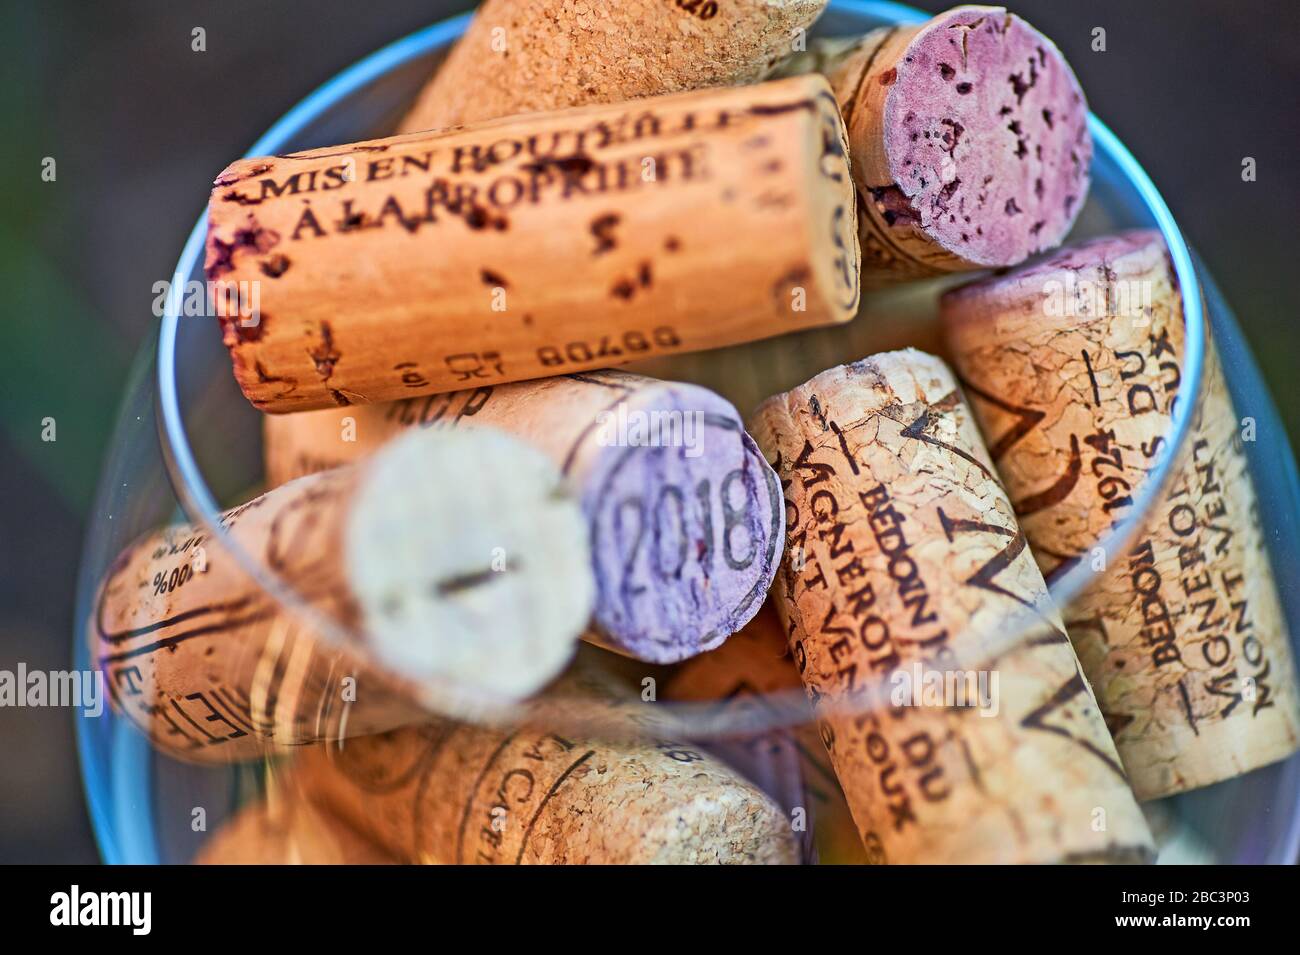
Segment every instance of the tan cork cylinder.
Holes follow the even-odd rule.
[[[362,837],[351,828],[314,806],[299,793],[290,788],[282,790],[278,786],[265,799],[244,807],[213,834],[192,861],[201,865],[377,865],[396,864],[397,860]]]
[[[956,291],[943,298],[943,313],[954,359],[1032,548],[1048,578],[1082,559],[1105,573],[1068,609],[1066,622],[1138,796],[1148,800],[1207,785],[1284,758],[1300,746],[1300,717],[1289,637],[1268,557],[1238,423],[1214,347],[1209,350],[1192,430],[1164,493],[1124,554],[1100,553],[1099,541],[1114,525],[1132,515],[1139,492],[1167,441],[1175,401],[1193,401],[1182,379],[1184,312],[1172,268],[1158,233],[1141,230],[1062,250],[1038,265]]]
[[[305,750],[296,766],[311,797],[406,862],[454,864],[790,864],[798,858],[790,820],[763,793],[691,743],[654,737],[654,704],[643,704],[629,691],[615,691],[605,679],[579,667],[566,674],[548,701],[551,718],[562,718],[571,706],[596,707],[610,733],[629,737],[609,742],[547,730],[545,720],[508,730],[442,722]]]
[[[790,390],[827,368],[855,361],[875,353],[911,347],[942,356],[945,343],[937,312],[936,291],[934,282],[909,282],[864,292],[858,315],[849,322],[703,352],[667,355],[630,364],[627,370],[655,377],[694,383],[718,392],[746,415],[772,394]]]
[[[794,48],[798,36],[825,8],[825,0],[624,0],[614,3],[577,0],[486,0],[403,121],[401,132],[464,125],[508,115],[636,99],[691,90],[756,82]]]
[[[409,428],[500,428],[528,441],[554,461],[575,491],[588,522],[597,597],[589,639],[616,652],[657,663],[672,663],[718,646],[758,612],[775,574],[784,537],[783,510],[778,480],[745,430],[736,408],[704,388],[608,370],[468,390],[416,399],[263,418],[267,478],[272,485],[362,457]]]
[[[858,201],[864,289],[947,273],[1013,265],[1060,242],[1083,207],[1088,190],[1091,149],[1086,102],[1071,68],[1051,40],[1003,7],[959,5],[918,25],[881,28],[861,37],[818,39],[777,68],[775,75],[824,74],[830,81],[846,121]]]
[[[563,668],[590,613],[593,595],[585,523],[553,464],[533,448],[492,430],[460,433],[414,433],[362,465],[304,477],[222,514],[221,527],[257,566],[276,576],[312,611],[341,625],[346,647],[327,642],[246,574],[224,541],[186,524],[147,536],[120,555],[101,583],[87,628],[93,659],[104,672],[113,705],[162,748],[193,761],[254,759],[269,750],[381,731],[427,718],[427,709],[458,699],[457,691],[490,701],[519,698],[540,688]]]
[[[817,859],[821,864],[862,864],[869,861],[827,753],[814,722],[813,712],[808,708],[806,718],[793,724],[782,723],[769,730],[736,738],[728,737],[714,748],[724,760],[744,772],[754,782],[782,771],[797,777],[802,799],[797,803],[811,815]],[[663,699],[699,703],[716,702],[718,707],[731,711],[749,708],[770,710],[772,697],[777,694],[785,704],[792,696],[802,701],[802,682],[788,651],[783,626],[775,607],[768,603],[750,623],[719,648],[680,664],[663,688]],[[785,779],[774,779],[768,795],[791,788]]]
[[[879,355],[825,372],[793,391],[770,399],[755,415],[751,431],[787,485],[787,557],[775,591],[806,689],[821,717],[823,737],[872,861],[900,863],[1029,863],[1145,860],[1151,855],[1151,841],[1095,702],[959,391],[945,364],[910,350]],[[900,678],[918,667],[985,672],[979,706],[947,706],[922,694],[918,706],[897,695]],[[863,708],[865,691],[883,682],[888,693],[876,708]]]
[[[859,304],[856,213],[839,110],[823,78],[801,77],[749,87],[688,93],[625,105],[587,107],[440,133],[424,133],[234,163],[218,177],[210,200],[206,268],[238,382],[251,403],[267,412],[284,412],[402,398],[612,366],[655,354],[702,349],[845,321]]]

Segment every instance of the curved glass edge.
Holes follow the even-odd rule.
[[[930,14],[905,4],[890,2],[890,0],[831,0],[829,8],[857,13],[863,16],[905,24],[914,24],[923,22],[931,17]]]
[[[1105,152],[1117,165],[1135,188],[1161,233],[1173,263],[1183,307],[1184,335],[1183,379],[1190,384],[1185,392],[1190,400],[1176,402],[1171,420],[1170,441],[1139,493],[1132,512],[1098,542],[1106,553],[1123,553],[1165,489],[1191,428],[1200,393],[1207,346],[1207,335],[1200,282],[1188,247],[1166,203],[1145,171],[1129,151],[1102,121],[1090,112],[1089,128],[1097,150]],[[1049,590],[1058,606],[1066,606],[1101,574],[1088,562],[1078,561],[1053,582]]]
[[[1183,301],[1185,344],[1183,377],[1193,398],[1176,406],[1172,418],[1171,439],[1162,458],[1157,461],[1131,515],[1110,530],[1099,543],[1106,551],[1122,551],[1140,528],[1141,520],[1163,491],[1190,431],[1202,379],[1207,340],[1200,285],[1187,245],[1159,191],[1134,157],[1106,125],[1090,112],[1089,127],[1098,153],[1105,153],[1127,177],[1162,234],[1172,260]],[[175,362],[180,299],[176,295],[168,299],[160,327],[157,368],[160,442],[170,481],[186,515],[221,541],[234,560],[255,582],[327,640],[341,646],[353,641],[337,622],[303,602],[296,591],[238,546],[217,522],[220,509],[193,456],[180,411]],[[465,14],[427,27],[375,52],[325,83],[289,111],[249,148],[248,156],[264,155],[282,148],[292,134],[363,85],[459,36],[473,15]],[[827,9],[911,25],[928,19],[930,15],[905,5],[877,0],[832,0]],[[1067,604],[1100,575],[1088,563],[1078,562],[1055,581],[1049,592],[1058,604]],[[173,277],[173,287],[182,287],[202,257],[208,218],[202,214],[186,242]],[[473,694],[460,709],[497,721],[518,718],[524,710]],[[697,736],[738,730],[724,718],[690,725]],[[693,720],[710,714],[710,705],[677,703],[667,704]],[[1018,644],[1021,635],[1012,634],[984,655],[992,660]],[[801,692],[789,691],[792,713],[803,700]]]
[[[251,146],[246,156],[265,155],[281,148],[303,125],[317,118],[338,101],[382,75],[457,38],[472,17],[467,13],[432,25],[384,47],[334,76],[293,107]],[[176,386],[175,349],[179,319],[179,298],[169,296],[159,330],[157,376],[160,415],[159,428],[170,474],[178,496],[189,515],[208,524],[220,510],[202,475],[185,433]],[[186,242],[172,278],[172,288],[183,287],[203,253],[208,217],[203,212]]]
[[[108,717],[109,710],[96,719],[79,710],[73,718],[83,793],[99,853],[107,864],[157,863],[161,859],[151,828],[141,822],[153,817],[151,805],[139,806],[140,800],[152,801],[152,790],[147,787],[124,792],[122,788],[132,779],[145,779],[152,754],[147,739],[126,720]],[[101,568],[94,566],[92,555],[102,552],[98,540],[107,531],[98,520],[88,521],[78,570],[74,620],[73,668],[83,672],[94,669],[83,627],[91,613],[91,601],[98,586]],[[136,356],[127,380],[126,395],[119,407],[112,433],[121,436],[133,412],[140,410],[141,427],[153,427],[143,421],[142,397],[151,393],[143,386],[155,369],[155,354],[146,339]],[[114,457],[125,452],[120,445],[110,452],[95,494],[91,515],[97,515],[105,509],[115,489],[109,486],[119,469],[113,466]]]
[[[282,117],[251,146],[246,156],[266,155],[282,147],[291,135],[326,111],[339,100],[386,73],[458,37],[472,16],[468,13],[432,25],[376,51],[321,85]],[[220,510],[198,467],[184,430],[176,384],[175,352],[180,302],[174,295],[167,300],[159,331],[157,373],[160,414],[160,433],[165,453],[170,454],[169,470],[179,498],[191,517],[212,519]],[[208,218],[203,212],[187,240],[172,278],[172,287],[183,287],[203,252]]]
[[[250,579],[332,644],[343,646],[351,642],[348,633],[334,620],[302,601],[296,590],[266,568],[232,540],[218,521],[221,508],[203,477],[186,434],[180,406],[175,359],[182,297],[170,294],[167,298],[159,330],[157,359],[158,432],[165,467],[174,492],[186,516],[214,537]],[[471,18],[468,13],[429,26],[376,51],[326,82],[291,109],[250,147],[247,156],[266,155],[281,149],[291,136],[347,96],[389,72],[458,38]],[[204,255],[208,219],[205,210],[188,237],[172,277],[172,289],[182,288]],[[466,705],[498,714],[502,708],[496,700],[470,699]]]
[[[1300,580],[1300,469],[1279,412],[1266,387],[1252,394],[1249,383],[1265,384],[1259,366],[1232,310],[1202,258],[1193,249],[1192,260],[1197,269],[1217,351],[1225,369],[1225,380],[1236,412],[1255,416],[1258,433],[1271,435],[1267,444],[1257,440],[1244,445],[1257,500],[1274,502],[1271,512],[1283,520],[1265,528],[1264,538],[1277,581]],[[1275,864],[1295,864],[1300,857],[1300,811],[1292,811],[1285,823],[1286,830],[1278,844],[1256,847],[1259,858]],[[1300,588],[1279,586],[1278,591],[1296,657],[1300,659]],[[1277,765],[1275,771],[1288,777],[1278,790],[1296,792],[1300,778],[1300,753]]]

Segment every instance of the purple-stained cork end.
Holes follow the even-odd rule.
[[[911,42],[898,63],[885,108],[885,146],[893,181],[904,196],[895,196],[894,218],[917,228],[950,253],[981,267],[1005,267],[1058,244],[1071,227],[1087,196],[1092,147],[1085,100],[1073,71],[1052,42],[1021,19],[996,7],[961,7],[933,19]]]
[[[674,663],[719,646],[759,611],[779,565],[784,537],[784,509],[779,482],[729,402],[707,389],[675,382],[642,388],[600,414],[592,441],[600,448],[592,471],[584,482],[583,504],[592,530],[592,557],[598,592],[594,621],[606,646],[647,662]]]

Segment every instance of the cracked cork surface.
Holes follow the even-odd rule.
[[[750,429],[784,483],[787,503],[787,556],[774,591],[796,663],[821,722],[822,736],[872,861],[926,863],[1041,863],[1099,859],[1137,862],[1151,857],[1151,840],[1097,707],[1021,533],[955,380],[942,362],[913,349],[870,357],[826,372],[759,407]],[[896,697],[864,709],[862,693],[917,664],[985,672],[985,707],[906,706]]]
[[[746,432],[734,406],[704,388],[607,370],[474,389],[418,399],[263,418],[267,479],[273,485],[363,458],[408,429],[499,428],[529,442],[553,460],[580,501],[588,526],[597,595],[590,640],[616,652],[657,663],[671,663],[717,647],[757,613],[776,572],[784,535],[783,511],[777,479]]]
[[[827,40],[783,68],[782,72],[821,71],[831,80],[845,118],[858,191],[865,288],[947,272],[1010,266],[1061,242],[1086,200],[1092,151],[1085,98],[1071,69],[1052,42],[1020,18],[1000,7],[962,6],[915,27],[880,29],[859,40]]]
[[[691,4],[646,0],[621,0],[612,4],[589,0],[485,0],[466,31],[402,122],[402,132],[457,126],[515,114],[629,100],[705,88],[756,83],[791,49],[791,36],[810,25],[821,14],[827,0],[712,0]]]
[[[1242,443],[1243,427],[1228,395],[1221,365],[1211,342],[1200,395],[1190,395],[1183,381],[1184,315],[1174,273],[1159,233],[1139,230],[1068,247],[1033,265],[945,294],[941,309],[952,356],[1038,562],[1049,579],[1083,560],[1102,575],[1068,610],[1066,622],[1139,798],[1153,799],[1214,783],[1286,757],[1300,747],[1300,714],[1292,655]],[[1197,402],[1192,431],[1164,491],[1124,554],[1105,553],[1098,545],[1103,535],[1134,512],[1135,502],[1166,447],[1175,402]]]
[[[537,705],[547,707],[543,718],[508,731],[442,722],[351,741],[343,748],[317,747],[302,752],[296,767],[310,799],[335,813],[404,862],[450,864],[792,864],[799,858],[790,820],[764,793],[691,743],[657,737],[655,706],[641,703],[636,692],[585,666],[572,668]],[[544,729],[575,708],[598,711],[602,727],[621,738],[591,739]]]

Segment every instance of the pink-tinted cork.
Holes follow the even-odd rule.
[[[886,72],[878,82],[892,81],[885,108],[885,147],[893,183],[872,190],[878,203],[883,203],[897,220],[909,220],[943,248],[978,266],[1009,266],[1060,243],[1078,214],[1087,193],[1092,145],[1087,126],[1087,107],[1076,77],[1055,45],[1023,20],[997,7],[962,7],[933,19],[911,40],[892,77]]]

